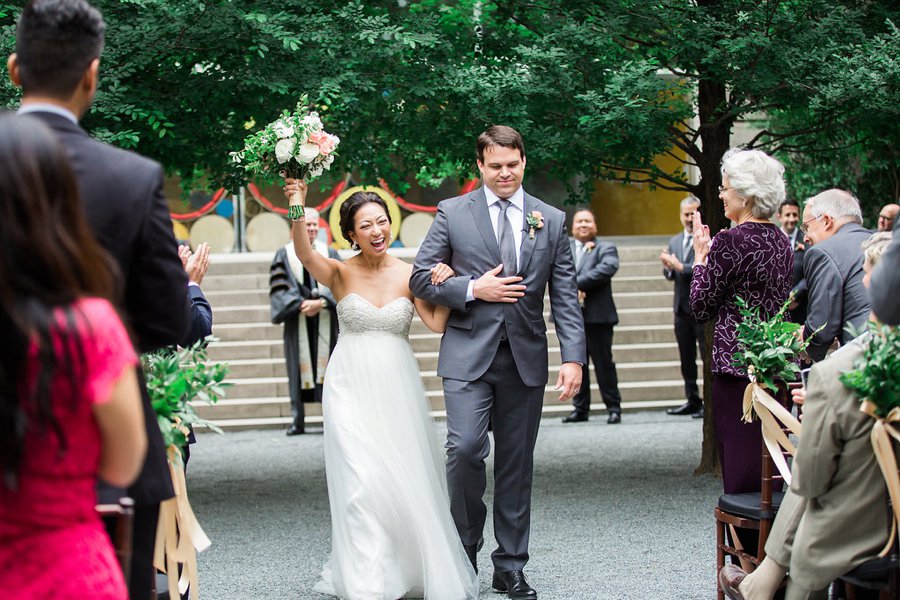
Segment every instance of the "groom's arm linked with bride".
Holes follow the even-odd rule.
[[[485,186],[467,194],[440,202],[434,222],[418,251],[409,285],[414,296],[451,308],[439,355],[437,374],[442,377],[447,418],[447,474],[451,509],[463,546],[476,568],[487,512],[482,498],[486,487],[485,458],[489,455],[488,420],[492,420],[495,450],[494,524],[497,547],[492,556],[494,567],[493,587],[513,598],[537,598],[537,594],[526,582],[522,571],[528,559],[533,456],[548,375],[547,328],[543,313],[545,292],[549,287],[550,304],[563,362],[557,382],[561,401],[567,401],[580,388],[582,367],[586,360],[584,326],[578,300],[573,257],[566,232],[564,213],[523,191],[521,184],[526,159],[522,137],[510,127],[491,126],[477,140],[478,165]],[[431,283],[431,268],[440,263],[449,264],[455,275],[438,286]]]

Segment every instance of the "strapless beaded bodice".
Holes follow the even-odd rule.
[[[407,339],[414,310],[414,306],[408,298],[400,297],[379,308],[357,294],[351,292],[337,303],[337,313],[339,321],[340,335],[387,334]]]

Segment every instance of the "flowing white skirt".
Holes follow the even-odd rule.
[[[426,598],[430,600],[460,600],[478,598],[478,583],[473,568],[465,555],[449,510],[443,456],[430,415],[415,356],[406,340],[389,334],[370,333],[359,335],[342,335],[329,362],[323,392],[325,466],[332,521],[332,550],[315,590],[350,600],[394,600],[398,598]]]

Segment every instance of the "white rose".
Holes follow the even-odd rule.
[[[295,144],[294,139],[282,139],[276,143],[275,150],[276,158],[279,164],[282,164],[286,162],[292,157]]]
[[[332,155],[328,155],[322,162],[322,164],[325,169],[329,169],[332,164],[334,161],[334,156]]]
[[[307,164],[313,161],[319,154],[319,148],[316,144],[308,143],[304,143],[299,146],[295,155],[297,161],[303,164]]]
[[[323,171],[322,165],[318,165],[310,169],[310,176],[313,177],[317,177],[321,175]]]
[[[230,155],[233,162],[238,165],[241,164],[243,157],[243,153],[241,152],[231,152]]]
[[[292,126],[282,120],[280,120],[275,123],[274,128],[275,133],[280,139],[292,137],[294,134],[294,130]]]

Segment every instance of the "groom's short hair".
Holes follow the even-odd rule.
[[[476,144],[477,156],[478,160],[483,162],[484,158],[484,150],[492,146],[499,146],[518,150],[523,158],[525,157],[525,151],[523,139],[520,133],[511,127],[500,125],[495,125],[490,127],[478,136]]]
[[[99,11],[83,0],[30,0],[24,8],[17,25],[15,48],[23,92],[33,94],[44,94],[59,98],[67,98],[72,94],[91,62],[100,56],[104,44],[105,24]]]

